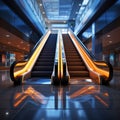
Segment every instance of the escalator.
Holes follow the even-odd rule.
[[[66,57],[68,69],[70,76],[70,78],[84,78],[82,77],[88,78],[89,76],[89,72],[86,67],[85,64],[82,59],[74,45],[71,39],[68,34],[63,34],[62,37],[63,35],[63,40],[64,46]]]
[[[54,62],[55,53],[56,45],[57,38],[57,34],[51,34],[48,39],[41,52],[31,72],[31,76],[32,78],[35,77],[50,78],[52,74],[53,70]]]

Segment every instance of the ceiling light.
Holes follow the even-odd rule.
[[[8,38],[11,36],[8,34],[4,35]]]
[[[84,0],[82,4],[83,5],[87,5],[89,1],[90,0]]]
[[[75,13],[78,14],[78,12]]]
[[[112,36],[108,34],[107,36],[108,38]]]
[[[111,44],[112,42],[110,39],[109,43]]]
[[[45,14],[45,12],[42,12],[42,14]]]
[[[41,2],[40,5],[41,6],[42,6]]]
[[[81,6],[81,4],[78,5]]]
[[[8,42],[8,44],[11,44],[11,42]]]

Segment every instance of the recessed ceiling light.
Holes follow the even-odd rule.
[[[81,4],[78,5],[81,6]]]
[[[111,39],[109,42],[110,43],[112,43]]]
[[[8,42],[8,44],[11,44],[11,42]]]
[[[45,14],[45,12],[42,12],[42,14]]]
[[[107,37],[111,37],[112,36],[108,34]]]
[[[4,35],[8,38],[11,36],[8,34]]]
[[[41,2],[40,5],[41,6],[42,6]]]
[[[75,13],[78,14],[78,12]]]

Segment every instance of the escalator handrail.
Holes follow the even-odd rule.
[[[112,65],[108,62],[106,61],[102,61],[96,60],[95,55],[90,52],[87,48],[80,40],[77,36],[73,34],[72,30],[69,31],[74,35],[74,36],[76,39],[80,44],[80,46],[81,44],[83,48],[88,56],[93,60],[94,64],[97,64],[94,62],[102,62],[106,64],[107,64],[107,65],[109,69],[109,75],[108,80],[109,82],[112,78],[113,74],[113,69]]]
[[[27,56],[26,60],[27,59],[28,60],[32,55],[38,46],[42,39],[43,39],[44,35],[46,35],[46,32],[35,45]]]
[[[13,82],[15,81],[14,75],[14,71],[15,67],[18,63],[23,63],[27,61],[15,61],[11,64],[10,69],[10,77]]]
[[[51,78],[56,77],[57,77],[58,73],[57,68],[58,70],[58,51],[59,53],[58,48],[59,45],[58,44],[59,41],[58,36],[57,34],[57,39],[55,53],[54,62],[52,75]],[[56,66],[57,66],[57,67],[56,68]]]
[[[15,61],[11,64],[10,69],[10,76],[12,81],[15,81],[14,72],[14,71],[16,64],[20,63],[23,62],[21,63],[25,62],[29,61],[29,60],[35,51],[38,46],[42,41],[42,39],[46,36],[47,32],[40,38],[40,39],[37,43],[33,49],[31,54],[30,54],[29,58],[22,61]]]
[[[63,41],[63,37],[61,37],[62,45],[62,56],[63,66],[64,66],[65,66],[65,76],[64,75],[64,71],[63,72],[63,77],[65,77],[67,76],[70,77],[68,70],[68,67],[66,57],[64,45]],[[63,68],[63,71],[64,69],[64,67]]]

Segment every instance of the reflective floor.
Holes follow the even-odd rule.
[[[36,85],[34,81],[32,85],[31,82],[27,82],[25,85],[14,87],[12,82],[10,81],[9,76],[9,71],[0,71],[0,120],[120,120],[120,75],[118,71],[114,71],[114,75],[113,79],[110,84],[110,86],[103,86],[95,85],[92,83],[88,82],[88,78],[86,81],[74,79],[74,84],[72,84],[68,86],[56,86],[56,87],[49,84],[51,80],[47,79],[43,79],[37,80],[36,79],[37,83]],[[42,82],[38,84],[38,81]]]

